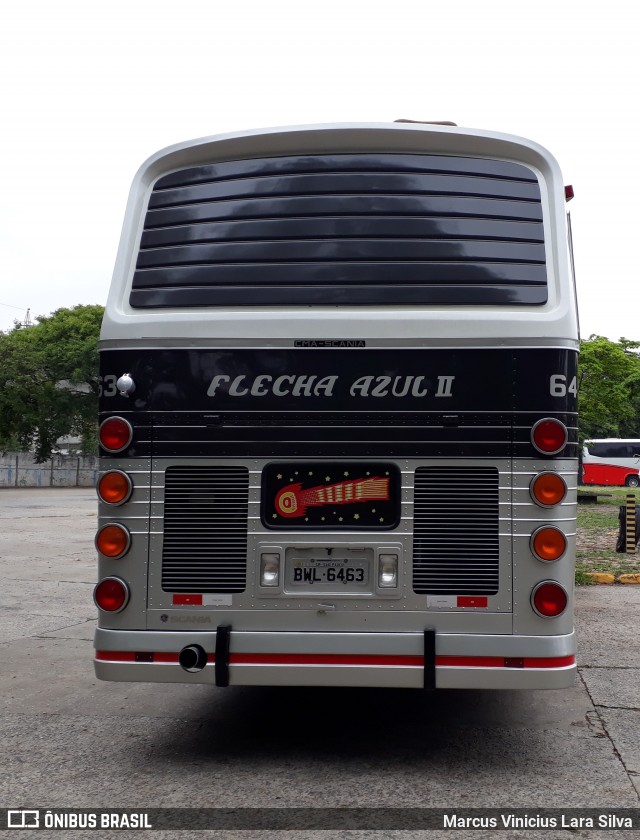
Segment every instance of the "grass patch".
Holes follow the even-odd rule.
[[[593,487],[581,491],[611,494],[599,498],[597,504],[577,504],[576,584],[590,583],[587,573],[596,571],[609,573],[616,576],[627,573],[640,573],[640,555],[634,554],[616,553],[615,548],[619,530],[619,507],[626,504],[626,495],[633,491],[625,487]],[[638,503],[640,495],[636,490],[634,494]]]
[[[626,502],[626,497],[628,493],[633,493],[636,497],[636,499],[640,498],[640,491],[625,487],[588,485],[578,487],[578,497],[583,494],[588,495],[591,493],[601,494],[596,507],[607,506],[611,506],[618,507]]]
[[[575,575],[575,585],[594,585],[594,581],[590,576],[585,569],[579,568],[576,564]]]

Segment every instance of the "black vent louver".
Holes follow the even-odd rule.
[[[306,304],[543,304],[548,298],[540,189],[534,172],[522,165],[505,161],[435,155],[385,154],[335,154],[233,161],[181,170],[158,179],[150,196],[130,300],[133,307]]]
[[[418,593],[486,595],[498,593],[499,584],[499,474],[496,468],[456,467],[421,467],[415,471],[414,502],[413,590]]]
[[[162,563],[162,589],[171,592],[228,593],[243,592],[246,586],[248,501],[248,469],[241,467],[185,467],[168,467],[165,476],[164,528]]]

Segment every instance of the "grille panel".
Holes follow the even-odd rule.
[[[172,592],[221,593],[233,593],[244,592],[246,585],[249,471],[242,467],[169,467],[165,474],[165,500],[162,581],[163,590]]]
[[[326,304],[470,304],[539,304],[547,301],[546,267],[540,186],[534,173],[526,166],[504,161],[441,155],[347,154],[284,157],[226,162],[178,171],[157,180],[150,198],[130,300],[134,307],[321,303]]]
[[[497,594],[499,585],[499,474],[496,468],[454,467],[421,467],[416,470],[414,489],[414,533],[413,588],[416,593],[486,595]]]

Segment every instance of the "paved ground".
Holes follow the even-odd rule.
[[[640,807],[640,586],[579,588],[577,599],[580,678],[573,689],[553,692],[421,692],[313,689],[213,689],[208,687],[101,683],[93,675],[91,643],[95,616],[91,595],[95,579],[94,551],[95,501],[94,491],[78,489],[0,490],[0,718],[3,734],[0,803],[12,807],[318,806],[461,807]]]

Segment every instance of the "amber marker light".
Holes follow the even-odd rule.
[[[562,502],[566,495],[567,491],[567,486],[563,478],[556,473],[548,472],[544,472],[534,477],[530,485],[530,493],[533,500],[539,505],[545,507],[550,507]]]
[[[531,433],[531,440],[533,445],[541,454],[552,455],[559,453],[565,447],[568,437],[567,427],[560,421],[552,418],[545,418],[536,422],[533,427]]]
[[[129,446],[133,437],[133,430],[131,424],[123,418],[119,417],[112,417],[103,421],[99,430],[99,438],[101,447],[109,452],[114,453],[120,452]]]
[[[96,548],[101,554],[112,559],[117,559],[123,556],[129,549],[131,542],[131,537],[129,531],[123,525],[116,523],[104,525],[98,532],[95,539]]]
[[[535,556],[541,561],[550,562],[557,560],[565,553],[567,546],[567,541],[565,536],[559,529],[554,527],[545,526],[536,530],[531,537],[531,549]]]
[[[133,489],[133,485],[130,477],[124,472],[115,470],[107,472],[100,477],[97,487],[97,492],[100,500],[110,505],[120,505],[127,501],[130,497]]]
[[[556,617],[562,614],[566,608],[568,603],[568,598],[566,590],[558,583],[553,581],[543,581],[535,586],[532,592],[531,599],[531,604],[534,611],[542,617],[547,617],[551,618]]]
[[[98,608],[106,612],[114,613],[119,612],[125,608],[129,600],[130,594],[127,584],[119,578],[115,577],[110,577],[104,579],[98,583],[94,590],[94,601]]]

